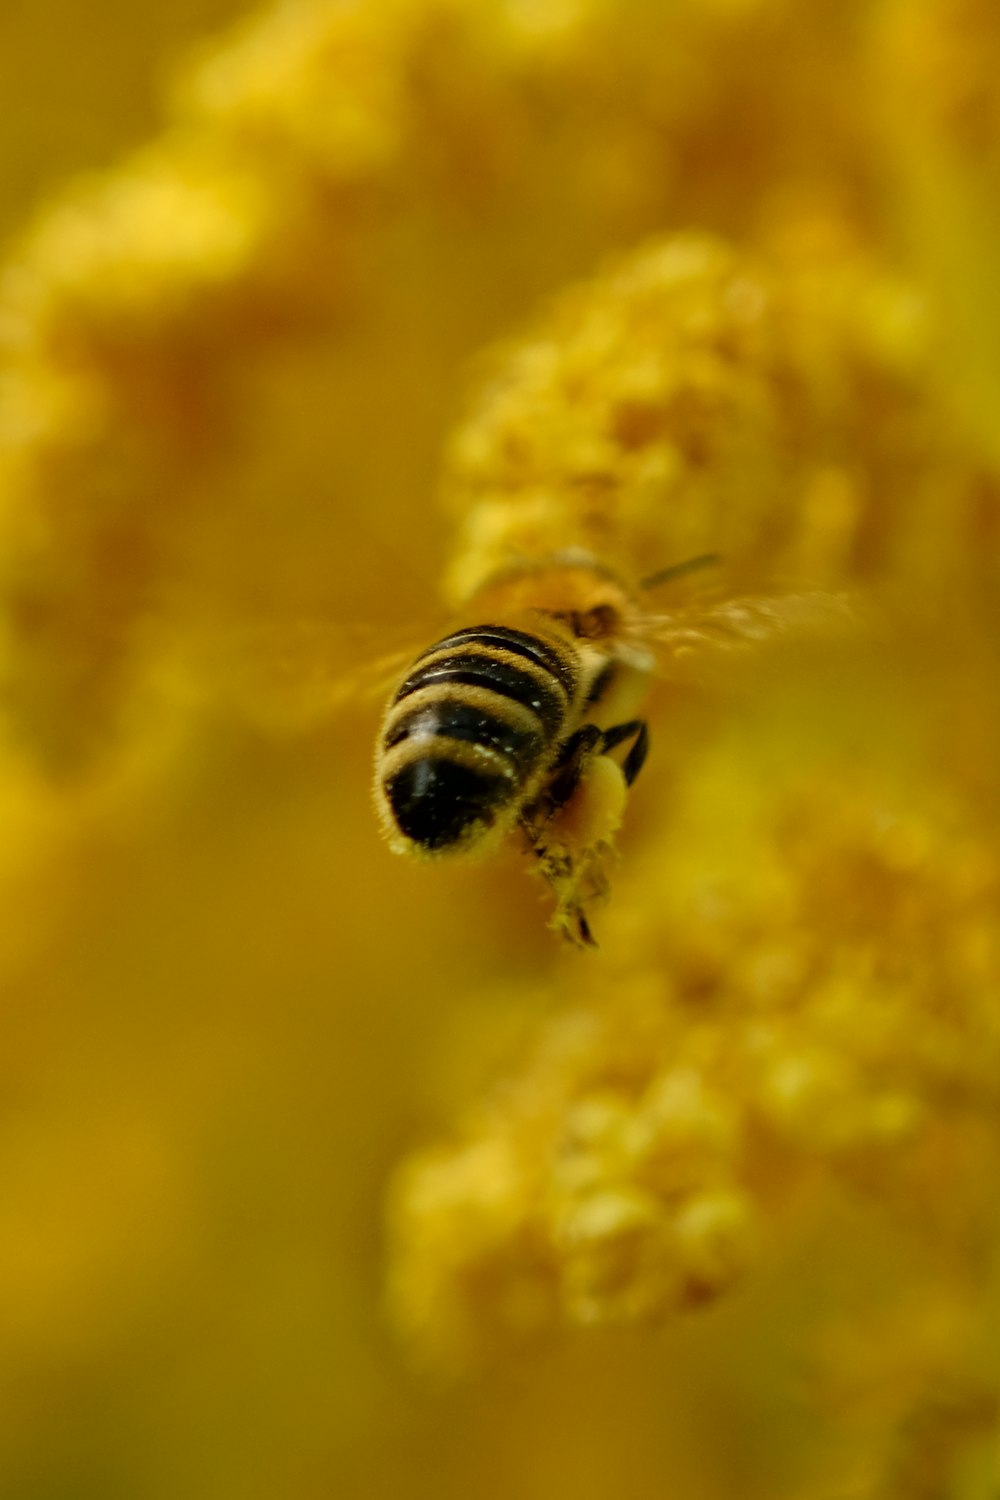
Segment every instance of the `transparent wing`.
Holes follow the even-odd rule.
[[[756,649],[776,641],[815,638],[838,639],[854,633],[863,625],[857,601],[847,593],[810,591],[769,596],[743,596],[727,599],[702,599],[689,602],[668,614],[646,617],[647,638],[657,646],[662,665],[669,672],[673,666]]]
[[[195,696],[213,711],[228,714],[273,734],[301,734],[315,730],[344,710],[373,708],[385,699],[412,659],[434,639],[434,621],[403,631],[360,622],[349,625],[329,619],[282,619],[190,625],[179,642],[175,634],[172,667],[189,696]]]

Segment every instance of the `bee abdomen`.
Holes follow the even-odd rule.
[[[577,669],[575,661],[569,653],[556,648],[555,644],[540,637],[508,626],[493,625],[467,628],[456,632],[437,643],[421,654],[415,665],[452,648],[482,647],[493,653],[499,651],[532,663],[557,680],[570,700],[574,696],[577,683]]]
[[[428,753],[403,764],[385,780],[384,791],[395,821],[401,833],[414,844],[429,852],[439,852],[469,842],[474,834],[492,825],[498,815],[512,801],[512,787],[508,778],[474,765],[460,763],[447,754]]]
[[[490,626],[460,631],[436,644],[421,656],[393,698],[384,726],[380,785],[394,822],[404,837],[427,851],[442,851],[472,842],[523,798],[528,784],[563,731],[576,687],[575,667],[545,641],[503,626]]]
[[[441,701],[426,702],[393,719],[384,741],[386,751],[407,739],[416,739],[426,743],[428,739],[438,737],[483,746],[504,756],[521,776],[532,770],[545,746],[545,739],[540,729],[516,723],[480,708],[449,697]]]
[[[567,700],[560,684],[550,675],[543,677],[540,670],[528,671],[498,655],[457,651],[434,656],[431,660],[415,668],[396,693],[395,704],[424,688],[456,689],[464,687],[481,689],[530,709],[537,718],[547,738],[553,738],[563,725],[567,710]]]

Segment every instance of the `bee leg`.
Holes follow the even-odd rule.
[[[521,825],[542,877],[548,882],[556,899],[556,911],[550,925],[578,948],[597,947],[586,912],[591,905],[600,903],[607,894],[606,862],[612,836],[618,825],[624,792],[625,773],[603,761],[604,746],[610,733],[613,747],[630,737],[637,738],[646,726],[637,723],[606,731],[593,724],[585,724],[566,740],[554,765],[550,781],[536,801],[522,812]]]
[[[522,811],[520,822],[532,850],[548,868],[545,872],[550,881],[556,878],[556,871],[551,867],[553,858],[545,831],[553,820],[568,804],[579,786],[586,764],[600,749],[603,739],[603,732],[594,724],[586,724],[570,736],[563,746],[553,769],[552,777],[542,793],[533,804]]]
[[[582,908],[577,908],[574,914],[576,922],[576,940],[580,946],[596,948],[598,945],[593,935],[587,918]]]
[[[633,743],[622,765],[622,771],[627,785],[631,786],[635,780],[645,761],[649,747],[649,735],[647,723],[641,720],[633,720],[615,726],[604,732],[600,742],[600,753],[608,753],[631,738]]]
[[[586,761],[596,752],[600,753],[603,748],[604,735],[598,727],[588,723],[571,735],[562,748],[555,769],[555,773],[546,790],[545,797],[546,806],[550,813],[554,813],[566,805],[577,788]]]

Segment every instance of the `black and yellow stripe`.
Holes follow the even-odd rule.
[[[572,717],[580,689],[578,662],[569,643],[501,625],[485,625],[458,630],[422,653],[392,699],[382,730],[379,780],[386,805],[402,837],[428,852],[439,852],[469,844],[523,799],[542,767],[548,764]]]

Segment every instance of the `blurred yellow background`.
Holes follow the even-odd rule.
[[[208,31],[242,14],[247,9],[236,0],[180,0],[167,4],[153,0],[140,11],[109,0],[97,0],[84,11],[70,0],[36,4],[10,0],[0,15],[0,82],[9,112],[2,140],[3,181],[3,231],[14,232],[46,191],[71,172],[100,170],[108,166],[117,152],[138,142],[162,121],[162,87],[179,55],[203,39]]]
[[[986,0],[369,0],[284,3],[248,16],[233,2],[8,4],[0,15],[0,227],[0,657],[8,707],[0,767],[0,1377],[0,1494],[13,1500],[201,1496],[772,1497],[992,1496],[998,1477],[998,1087],[997,465],[1000,23]],[[726,553],[752,585],[853,590],[865,631],[845,641],[795,640],[652,701],[654,756],[631,798],[614,891],[594,956],[561,950],[515,849],[482,866],[410,867],[383,848],[369,801],[378,701],[349,691],[355,666],[398,646],[423,647],[445,617],[444,583],[478,558],[489,504],[518,531],[529,474],[555,539],[587,463],[561,443],[646,382],[665,429],[649,469],[608,440],[599,457],[623,551],[695,541]],[[546,299],[655,234],[723,235],[738,283],[768,287],[760,341],[703,360],[719,306],[691,292],[689,346],[605,278],[550,315]]]

